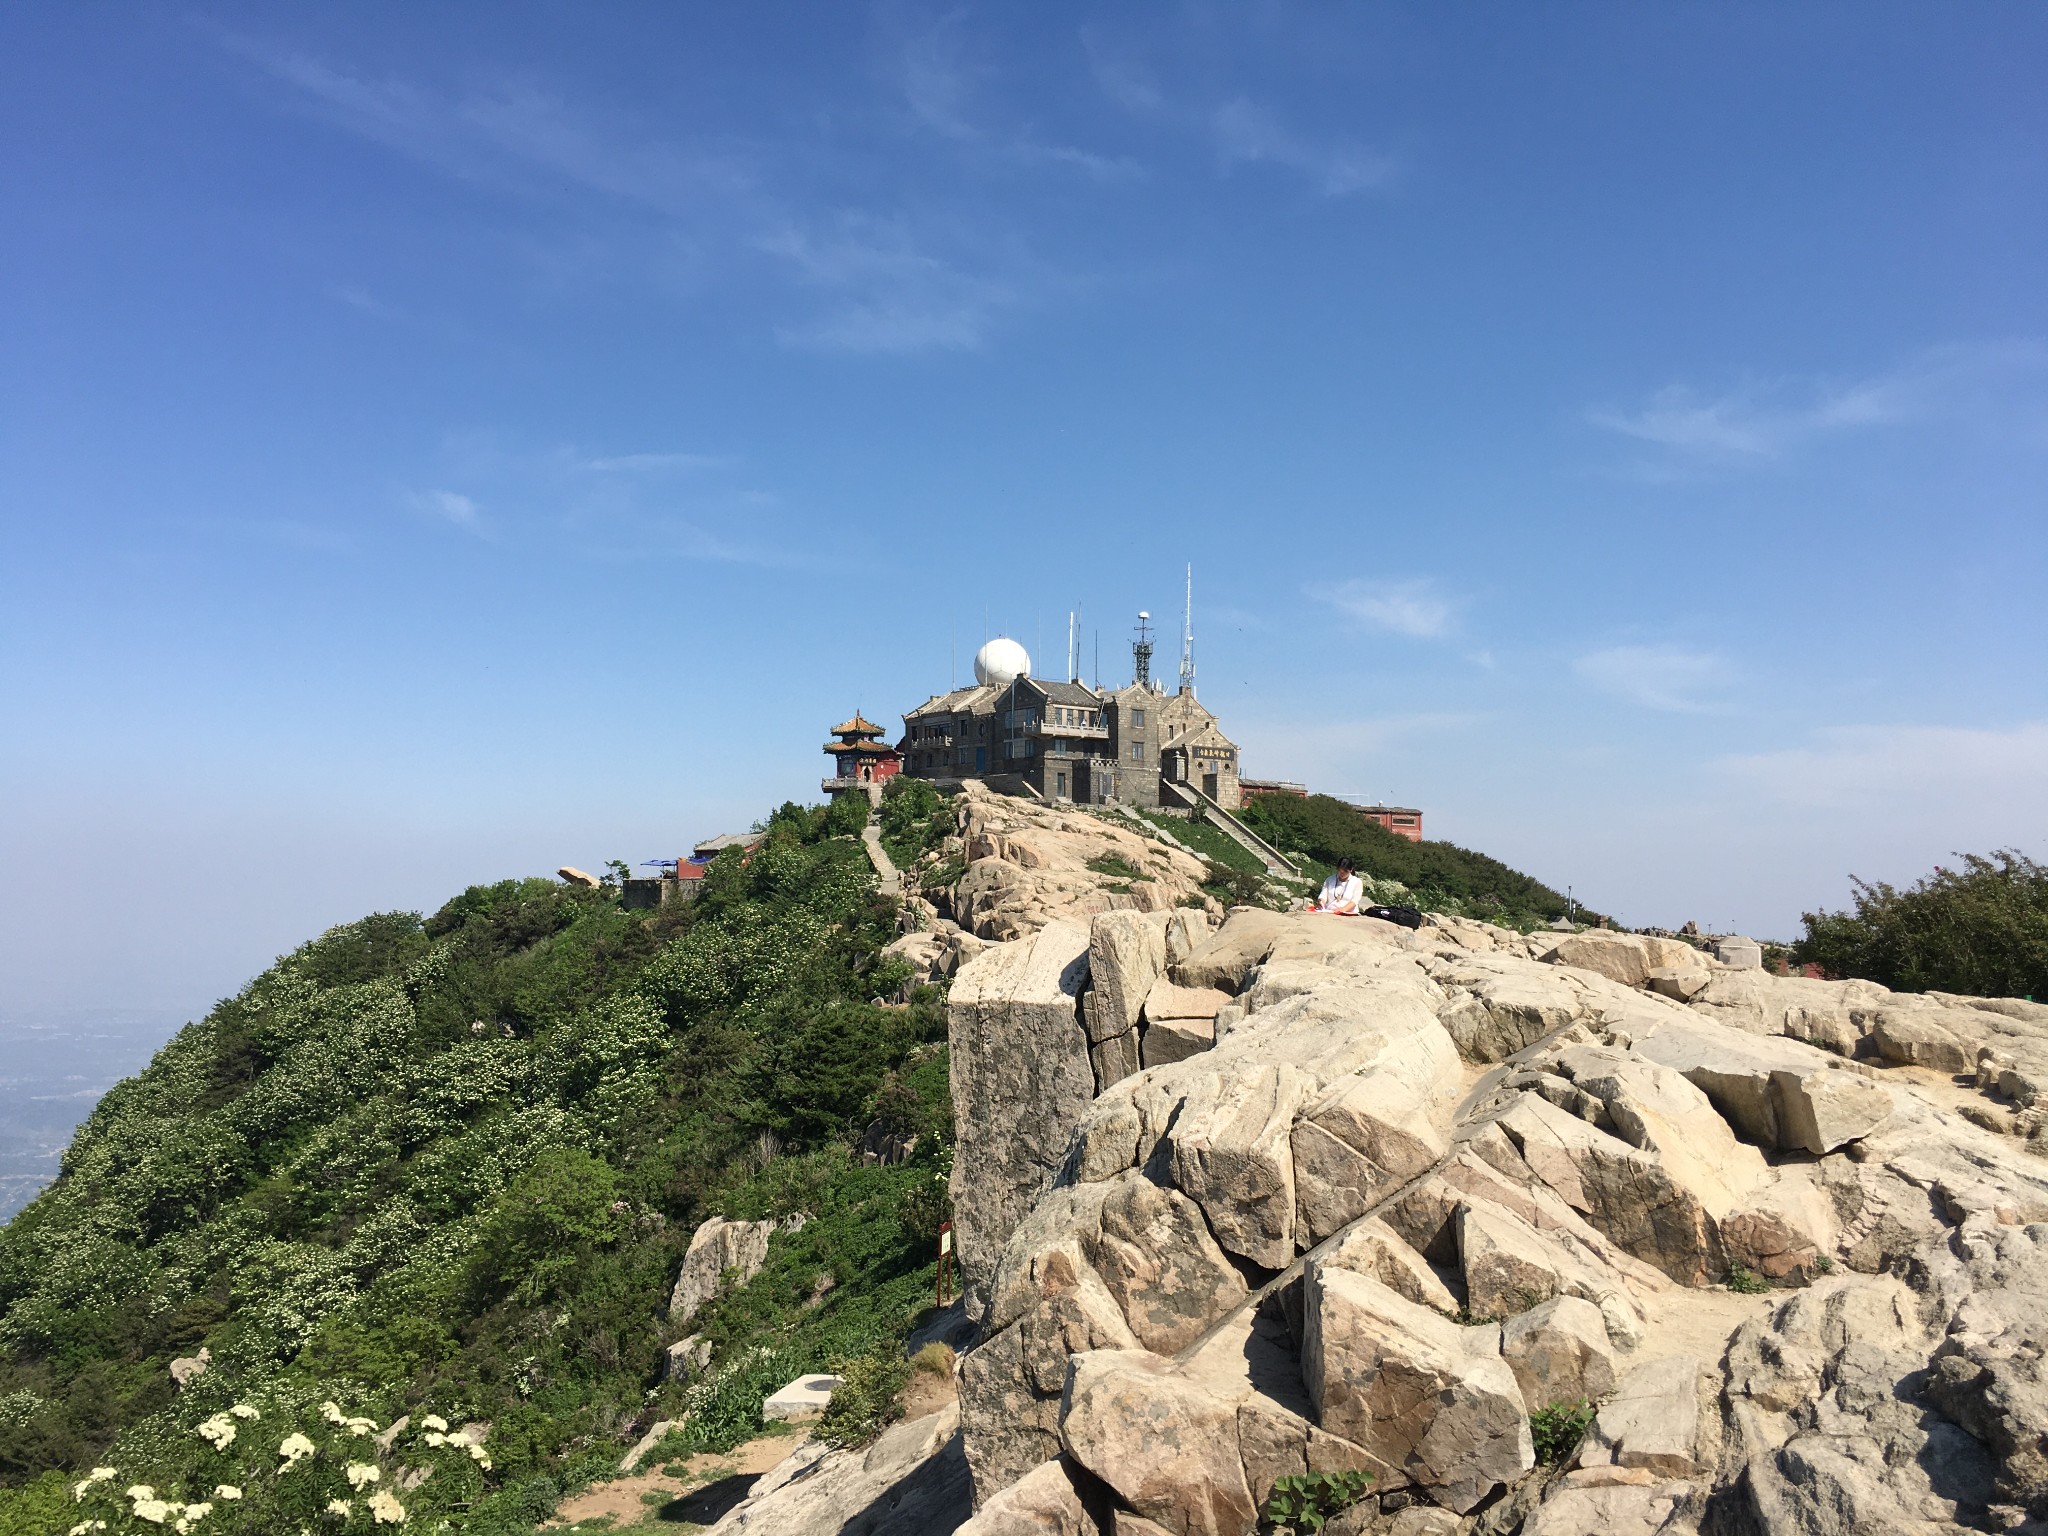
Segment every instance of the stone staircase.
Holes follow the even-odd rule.
[[[1270,875],[1297,877],[1300,871],[1277,849],[1253,832],[1212,798],[1190,784],[1171,780],[1162,780],[1163,797],[1176,800],[1197,819],[1209,823],[1262,861]]]

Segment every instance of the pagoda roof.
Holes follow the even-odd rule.
[[[867,720],[857,711],[855,716],[848,721],[830,728],[831,733],[836,735],[841,734],[880,735],[884,728]]]
[[[884,742],[872,741],[857,741],[853,742],[832,742],[824,744],[822,751],[834,754],[854,754],[895,755],[898,749]]]

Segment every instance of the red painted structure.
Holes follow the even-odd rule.
[[[834,758],[835,776],[823,782],[827,790],[849,788],[870,783],[882,783],[902,770],[902,760],[896,748],[880,741],[884,729],[868,721],[857,712],[852,719],[832,728],[831,734],[840,739],[821,748]]]
[[[1378,805],[1366,805],[1353,802],[1354,809],[1396,835],[1417,843],[1423,840],[1422,813],[1419,809]]]

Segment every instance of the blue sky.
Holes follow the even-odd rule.
[[[471,880],[663,855],[817,788],[824,728],[857,706],[892,722],[1002,629],[1057,672],[1070,608],[1119,680],[1138,607],[1177,623],[1184,564],[1194,563],[1200,685],[1256,773],[1423,806],[1431,832],[1499,855],[1635,923],[1705,922],[1788,936],[1802,909],[1846,899],[1848,875],[1909,880],[1955,849],[2048,848],[2048,13],[2020,5],[1921,6],[400,6],[10,7],[0,17],[0,984],[14,1007],[203,1006],[303,937],[371,908],[430,907]]]

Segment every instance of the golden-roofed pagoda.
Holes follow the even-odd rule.
[[[839,739],[824,745],[822,750],[833,758],[835,766],[834,776],[823,780],[821,787],[829,794],[881,784],[901,770],[902,762],[896,748],[880,740],[884,728],[869,721],[857,710],[851,719],[831,728],[830,734]]]

